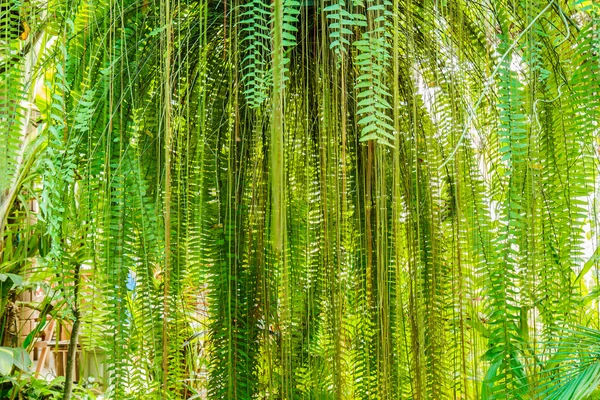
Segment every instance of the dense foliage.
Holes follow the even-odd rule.
[[[71,322],[83,348],[107,353],[109,399],[245,399],[595,399],[600,378],[600,254],[595,251],[600,225],[596,201],[600,147],[600,6],[589,0],[94,0],[0,0],[0,274],[47,282],[46,293],[54,305],[53,316]]]

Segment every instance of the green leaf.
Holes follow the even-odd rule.
[[[28,352],[23,348],[20,347],[12,349],[13,353],[13,360],[14,366],[24,371],[29,371],[32,365],[32,361]]]
[[[14,361],[14,354],[12,349],[8,347],[0,347],[0,375],[4,376],[9,375],[12,369]]]

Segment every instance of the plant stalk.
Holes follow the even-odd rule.
[[[65,383],[63,400],[70,400],[72,396],[74,372],[76,362],[76,358],[78,339],[80,324],[80,318],[78,304],[78,289],[80,281],[80,270],[81,266],[77,264],[75,271],[74,289],[73,298],[74,303],[73,304],[72,310],[74,318],[67,355],[67,359],[65,375]]]
[[[67,356],[67,362],[65,376],[65,383],[63,400],[70,400],[72,396],[73,383],[74,377],[75,364],[80,323],[78,312],[75,312],[75,319],[72,328],[71,336]]]

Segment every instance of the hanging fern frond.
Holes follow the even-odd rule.
[[[242,79],[244,83],[244,95],[252,108],[257,108],[268,98],[273,78],[270,65],[271,45],[271,30],[270,26],[271,10],[271,5],[265,3],[261,0],[253,0],[240,7],[244,10],[240,15],[241,20],[238,23],[242,37],[240,44],[243,48],[242,52],[243,58],[241,62],[241,67]],[[291,12],[288,17],[295,17]],[[286,23],[291,26],[290,22]]]
[[[327,19],[331,20],[328,25],[331,42],[329,46],[339,58],[337,59],[343,59],[349,53],[351,45],[351,36],[354,34],[353,29],[355,25],[360,25],[355,22],[355,18],[359,19],[359,21],[363,21],[365,17],[361,14],[357,15],[356,16],[347,9],[348,7],[345,0],[338,0],[325,7],[323,11],[327,13]]]
[[[523,338],[519,330],[520,318],[519,295],[518,291],[523,265],[522,243],[526,230],[527,222],[524,218],[524,206],[523,185],[527,171],[527,137],[528,129],[524,114],[523,86],[510,67],[511,57],[501,60],[498,70],[498,104],[499,120],[498,131],[499,153],[504,169],[504,177],[506,187],[501,206],[502,213],[499,221],[496,252],[497,256],[490,269],[490,320],[491,326],[487,356],[491,363],[484,387],[489,398],[523,398],[527,384],[522,358]],[[500,54],[507,50],[502,44],[499,48]],[[500,36],[501,43],[506,43],[506,37]]]
[[[355,62],[360,71],[356,78],[357,102],[357,111],[358,123],[362,128],[360,134],[360,141],[374,140],[378,143],[392,147],[395,140],[393,122],[389,114],[392,106],[389,102],[391,95],[386,83],[386,75],[390,65],[390,45],[388,41],[388,34],[391,2],[387,0],[378,1],[368,0],[366,6],[366,21],[357,20],[357,25],[367,27],[360,40],[356,40],[353,44],[359,50]]]

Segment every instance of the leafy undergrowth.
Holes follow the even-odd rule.
[[[9,376],[0,378],[0,399],[21,400],[58,400],[63,398],[64,390],[64,377],[60,376],[50,380],[36,378],[31,374],[23,374],[19,376]],[[93,379],[74,386],[72,398],[79,400],[102,400],[103,398],[98,383]]]

